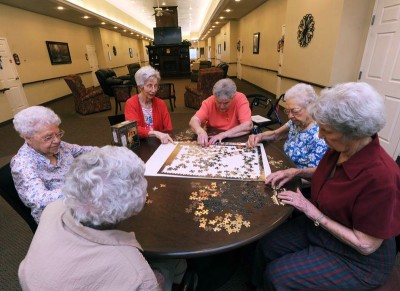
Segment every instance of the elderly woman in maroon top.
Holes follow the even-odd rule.
[[[371,86],[365,83],[345,83],[323,90],[319,99],[308,109],[319,125],[319,136],[325,140],[329,147],[317,168],[291,169],[276,172],[267,177],[266,182],[279,187],[294,177],[311,178],[311,202],[304,197],[301,192],[283,191],[277,196],[283,203],[294,207],[305,214],[287,222],[261,240],[258,244],[253,282],[260,288],[282,290],[327,289],[366,290],[382,285],[389,276],[395,261],[396,249],[394,237],[400,233],[400,170],[393,160],[380,145],[377,134],[385,124],[385,113],[383,99]]]

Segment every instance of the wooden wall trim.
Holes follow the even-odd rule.
[[[64,76],[60,76],[52,78],[43,79],[30,82],[23,83],[22,85],[24,86],[33,84],[43,82],[54,80],[60,79],[65,77],[69,75],[63,75]],[[76,73],[76,75],[81,75],[93,72],[91,71],[85,71],[87,72]],[[68,74],[70,75],[72,74]]]

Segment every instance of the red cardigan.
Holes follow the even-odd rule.
[[[147,127],[144,117],[141,104],[140,105],[138,93],[127,100],[124,113],[125,115],[125,120],[133,120],[137,121],[139,137],[144,138],[148,138],[150,130]],[[172,130],[172,124],[170,116],[167,107],[162,99],[155,97],[152,100],[152,109],[153,125],[153,129],[157,131],[167,131]]]

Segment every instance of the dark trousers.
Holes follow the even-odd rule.
[[[382,285],[390,274],[395,262],[395,239],[384,240],[381,247],[370,255],[362,255],[349,246],[341,242],[321,227],[315,227],[312,221],[303,215],[285,223],[259,241],[256,251],[252,280],[254,285],[265,290],[367,290]]]

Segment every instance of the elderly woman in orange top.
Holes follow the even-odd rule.
[[[167,108],[163,100],[156,97],[159,86],[160,76],[159,72],[150,66],[144,66],[137,71],[135,75],[135,79],[140,92],[139,94],[134,95],[129,99],[127,100],[124,113],[126,120],[133,120],[137,121],[139,136],[141,138],[145,138],[153,136],[159,139],[164,144],[169,142],[173,142],[172,138],[166,133],[163,132],[172,130],[172,122]]]
[[[189,123],[192,129],[197,135],[197,141],[200,145],[205,146],[211,145],[221,141],[226,138],[230,138],[248,134],[252,128],[251,113],[248,100],[244,94],[236,91],[237,89],[235,84],[231,79],[227,78],[217,81],[213,88],[213,95],[204,100],[201,107],[191,119]],[[209,137],[204,126],[202,128],[202,124],[207,125],[214,129],[222,130],[222,132],[214,136]]]

